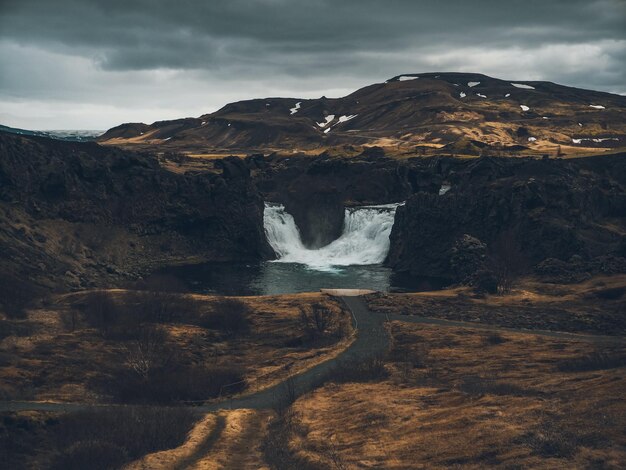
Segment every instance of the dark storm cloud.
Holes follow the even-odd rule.
[[[626,0],[579,1],[575,0],[474,1],[462,0],[333,0],[169,0],[107,1],[99,0],[0,0],[0,58],[4,64],[25,67],[23,55],[34,55],[41,50],[56,57],[88,61],[92,66],[90,78],[96,82],[107,74],[115,74],[116,86],[124,86],[123,73],[129,84],[141,77],[137,73],[161,70],[186,71],[222,90],[234,74],[240,82],[267,83],[259,89],[279,94],[284,81],[284,90],[306,92],[308,88],[342,89],[378,81],[400,73],[440,70],[469,70],[518,79],[546,79],[571,85],[625,92]],[[34,86],[33,79],[19,80],[19,72],[0,72],[4,96],[20,97],[45,91],[44,79]],[[181,89],[181,76],[176,75],[171,91]],[[61,65],[49,73],[63,81]],[[82,83],[77,86],[88,94],[89,87]],[[78,92],[67,90],[68,99]]]

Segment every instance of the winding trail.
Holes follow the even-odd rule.
[[[213,404],[207,404],[197,408],[203,411],[214,411],[222,409],[236,409],[240,408],[263,409],[271,408],[281,400],[299,396],[317,387],[328,378],[334,367],[341,363],[367,359],[381,355],[387,350],[389,343],[388,335],[384,327],[385,317],[373,313],[369,310],[365,301],[362,297],[340,297],[352,313],[357,332],[357,336],[354,342],[339,356],[319,364],[281,383],[253,394]]]
[[[625,343],[626,338],[622,337],[593,335],[541,330],[516,329],[478,323],[448,320],[426,317],[402,315],[391,315],[387,316],[370,311],[362,296],[338,296],[352,313],[357,336],[354,342],[340,355],[317,365],[276,385],[255,393],[204,405],[191,407],[202,412],[210,412],[233,409],[267,409],[275,407],[284,400],[293,399],[318,387],[330,376],[334,368],[340,364],[361,361],[382,355],[388,350],[389,338],[384,326],[385,320],[437,325],[445,327],[456,327],[524,334],[538,335],[569,340],[591,341],[601,343]],[[28,410],[66,412],[126,405],[67,403],[57,403],[14,401],[0,401],[0,411],[23,411]]]

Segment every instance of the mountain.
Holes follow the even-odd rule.
[[[248,100],[229,104],[215,112],[198,117],[156,122],[150,125],[139,123],[123,124],[109,130],[99,138],[100,143],[165,151],[226,151],[309,150],[350,145],[373,145],[391,148],[443,148],[451,153],[479,153],[486,145],[516,151],[530,150],[540,152],[560,146],[569,152],[621,147],[626,141],[626,97],[609,93],[579,89],[542,81],[508,81],[472,73],[426,73],[396,76],[385,82],[364,87],[345,97],[333,99],[272,98]]]

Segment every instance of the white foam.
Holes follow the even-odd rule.
[[[327,127],[324,131],[325,134],[329,133],[331,129],[330,126],[328,129]]]
[[[520,105],[520,106],[523,112],[524,111],[528,111],[531,109],[528,106],[524,105]]]
[[[588,105],[591,107],[595,109],[607,109],[604,106],[600,105]]]
[[[477,96],[484,98],[487,98],[487,96],[479,93],[477,93]]]
[[[515,83],[511,83],[511,85],[517,88],[524,89],[530,89],[534,90],[535,88],[532,86],[525,84]]]
[[[572,138],[572,142],[575,144],[579,144],[581,143],[583,139],[576,139]]]
[[[482,82],[475,82],[471,81],[467,83],[468,87],[473,87],[478,85]]]
[[[278,258],[275,262],[286,263],[298,263],[303,264],[314,270],[327,271],[335,270],[334,266],[363,265],[378,264],[383,262],[389,249],[389,235],[394,222],[395,212],[399,204],[394,204],[354,208],[345,210],[343,231],[340,237],[324,247],[317,249],[309,249],[303,243],[298,229],[292,216],[286,212],[284,206],[276,204],[266,204],[264,212],[264,226],[267,239],[274,250]]]
[[[442,184],[439,190],[439,196],[441,196],[445,194],[451,189],[451,185],[447,184]]]
[[[398,78],[398,81],[406,81],[418,79],[420,77],[414,76],[407,76],[403,75]]]
[[[335,116],[334,114],[330,114],[325,117],[325,121],[320,123],[317,123],[318,126],[323,128],[327,125],[334,120]]]
[[[467,96],[466,93],[462,92],[460,92],[460,97],[463,98]]]
[[[583,127],[583,124],[579,122],[578,125],[579,127]]]
[[[546,116],[542,116],[542,119],[547,119],[545,120],[550,119]]]
[[[505,97],[510,97],[511,95],[512,94],[509,93],[505,94]]]
[[[290,114],[292,115],[296,113],[297,113],[300,108],[301,102],[297,102],[293,108],[290,108]]]

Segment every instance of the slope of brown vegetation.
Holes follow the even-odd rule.
[[[531,335],[501,333],[497,335],[458,328],[445,330],[436,326],[419,326],[393,322],[390,328],[395,342],[387,366],[391,377],[381,382],[328,385],[300,400],[293,406],[299,430],[290,434],[289,443],[294,454],[315,463],[315,468],[448,468],[456,466],[464,468],[619,468],[626,458],[623,428],[626,423],[626,407],[623,401],[626,348],[603,349],[605,354],[622,358],[619,366],[592,365],[590,370],[561,370],[574,359],[593,364],[589,359],[597,350],[590,343],[547,339]]]
[[[212,154],[229,150],[235,152],[308,151],[359,145],[373,145],[422,155],[430,148],[465,141],[463,145],[449,149],[451,153],[475,155],[479,152],[493,150],[513,154],[576,154],[581,150],[587,154],[603,152],[608,148],[623,147],[626,136],[624,113],[626,106],[622,96],[567,87],[547,82],[527,82],[522,90],[508,81],[471,73],[423,73],[413,80],[402,80],[398,77],[362,88],[347,96],[334,99],[324,97],[317,99],[279,98],[256,99],[228,104],[218,111],[198,117],[143,124],[123,124],[108,131],[98,139],[104,144],[168,152],[183,151]]]
[[[1,358],[0,373],[3,399],[94,402],[109,401],[169,402],[182,400],[203,401],[217,396],[259,390],[337,354],[350,343],[351,320],[337,303],[320,294],[306,294],[272,297],[227,298],[146,293],[116,290],[83,292],[62,296],[46,307],[29,311],[28,319],[10,323],[13,330],[0,343]],[[312,315],[313,309],[320,309],[332,316],[324,326],[324,331],[313,331],[305,317]],[[145,395],[145,388],[154,388],[158,395]]]
[[[433,292],[426,292],[407,294],[375,294],[368,297],[369,307],[374,311],[391,314],[413,315],[451,320],[476,322],[512,328],[553,330],[604,335],[626,335],[626,319],[623,314],[626,309],[626,276],[618,276],[597,277],[578,284],[551,284],[536,282],[529,279],[519,281],[511,294],[504,296],[495,295],[475,296],[468,288],[456,288]]]

